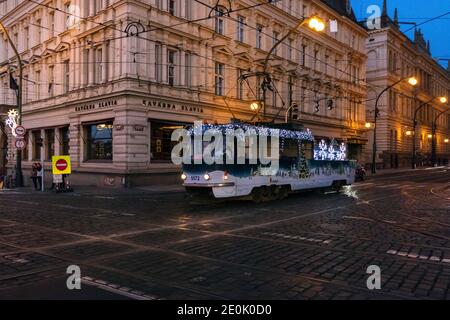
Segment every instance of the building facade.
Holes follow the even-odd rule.
[[[257,76],[238,81],[242,75],[262,70],[264,60],[274,43],[299,23],[299,17],[317,15],[326,21],[337,21],[338,31],[332,33],[328,27],[322,34],[303,26],[277,48],[269,62],[273,91],[268,91],[266,103],[267,118],[282,122],[289,106],[295,104],[292,119],[310,128],[316,136],[330,137],[349,143],[350,158],[359,158],[363,154],[366,86],[364,81],[366,60],[365,50],[366,30],[357,24],[349,0],[286,0],[274,2],[251,0],[233,1],[229,1],[161,0],[84,0],[20,1],[0,1],[1,22],[6,26],[24,61],[23,110],[23,123],[27,129],[27,148],[24,152],[25,174],[33,161],[44,157],[46,168],[50,168],[51,155],[71,155],[73,170],[72,183],[123,186],[166,182],[178,177],[180,169],[170,162],[172,130],[198,121],[225,123],[232,119],[257,120],[260,116],[249,105],[260,97],[260,80]],[[0,44],[0,66],[17,74],[17,61],[3,34]],[[9,74],[5,71],[0,76],[0,103],[15,104],[15,96],[8,84]],[[12,173],[15,154],[12,144],[13,138],[9,135],[8,167]],[[38,144],[41,138],[44,142],[41,149]]]
[[[415,30],[414,40],[411,40],[399,30],[397,9],[393,20],[387,15],[387,1],[384,1],[381,20],[381,29],[369,30],[369,35],[366,46],[368,59],[367,66],[367,112],[366,117],[368,121],[374,122],[375,98],[385,88],[404,78],[414,76],[418,81],[418,85],[414,88],[407,81],[403,81],[381,96],[379,103],[379,117],[377,121],[377,147],[376,162],[378,168],[395,168],[412,166],[413,142],[415,138],[417,166],[430,165],[433,139],[432,124],[437,117],[436,138],[437,164],[446,164],[450,158],[450,115],[445,113],[438,115],[448,109],[448,104],[440,102],[439,97],[450,97],[450,72],[437,63],[431,56],[430,41],[426,42],[420,29]],[[369,166],[372,161],[372,154],[373,132],[368,132],[369,142],[367,146],[366,162]],[[414,114],[418,109],[415,133],[413,124]],[[419,108],[422,103],[430,101],[426,106]]]

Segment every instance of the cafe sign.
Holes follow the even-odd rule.
[[[176,111],[186,113],[197,113],[201,114],[204,112],[202,107],[189,105],[181,104],[177,104],[159,101],[153,100],[147,100],[143,99],[142,104],[143,106],[150,107],[154,109],[158,109],[170,111]]]
[[[104,101],[93,103],[81,105],[75,107],[75,112],[89,111],[93,110],[102,109],[110,107],[117,106],[117,100],[106,100],[108,101]]]

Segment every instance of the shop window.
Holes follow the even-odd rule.
[[[151,121],[151,151],[150,158],[152,162],[167,162],[171,161],[171,152],[173,148],[178,142],[174,141],[171,141],[172,132],[177,129],[181,129],[185,127],[186,124],[182,123],[158,122]]]
[[[89,160],[108,160],[108,161],[113,159],[113,122],[99,122],[101,123],[90,124],[85,127],[87,139],[86,140],[86,159]]]
[[[46,141],[46,147],[47,151],[46,156],[46,160],[51,160],[53,155],[55,154],[55,133],[54,129],[47,129],[46,131],[45,129]]]

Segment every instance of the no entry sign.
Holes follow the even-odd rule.
[[[69,174],[71,174],[71,165],[70,156],[53,156],[52,159],[52,170],[54,175]]]

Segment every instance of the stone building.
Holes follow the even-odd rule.
[[[319,33],[305,26],[300,28],[275,51],[269,63],[274,91],[268,91],[266,107],[267,118],[282,122],[289,106],[296,104],[291,118],[310,128],[316,136],[330,137],[349,143],[349,157],[360,159],[365,141],[363,135],[365,120],[365,52],[366,30],[357,24],[349,0],[295,0],[271,1],[253,0],[231,1],[232,9],[230,14],[230,1],[160,0],[70,0],[30,1],[0,1],[1,22],[6,26],[24,61],[24,93],[23,122],[28,131],[24,160],[25,174],[33,161],[43,157],[49,170],[51,155],[71,154],[73,172],[72,183],[123,186],[166,182],[178,177],[180,169],[170,162],[171,132],[197,120],[224,123],[234,118],[248,121],[259,119],[249,105],[259,98],[258,77],[251,77],[241,83],[238,79],[243,74],[262,70],[263,61],[274,43],[299,23],[299,17],[317,15],[327,22],[326,31]],[[16,75],[17,61],[4,35],[0,41],[0,67],[6,67]],[[0,77],[0,96],[9,104],[15,104],[13,92],[8,88],[8,75],[5,71]],[[14,163],[10,137],[9,164]],[[41,138],[44,142],[42,149],[36,144]],[[337,26],[337,32],[331,32],[330,25]]]
[[[377,151],[376,160],[378,168],[394,168],[411,166],[412,161],[413,139],[416,138],[417,165],[429,165],[431,160],[432,136],[432,123],[439,113],[447,109],[449,105],[440,103],[439,97],[450,97],[450,72],[437,63],[431,56],[430,42],[426,41],[420,29],[416,29],[412,40],[402,33],[399,27],[397,9],[393,20],[387,15],[387,1],[385,0],[382,12],[381,23],[381,29],[370,30],[366,45],[368,59],[367,66],[367,120],[373,122],[376,96],[384,89],[402,78],[414,76],[418,81],[418,85],[414,88],[406,81],[401,82],[383,95],[379,102],[380,113],[377,122]],[[437,123],[436,142],[438,163],[442,164],[447,162],[450,157],[449,139],[450,135],[450,115],[445,113],[438,117]],[[431,100],[429,104],[419,110],[417,114],[417,127],[414,135],[413,128],[413,120],[415,111],[421,104]],[[370,141],[367,146],[367,155],[366,162],[371,163],[373,135],[369,132]]]

